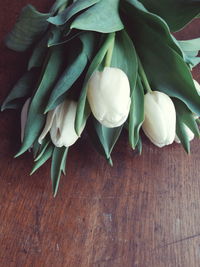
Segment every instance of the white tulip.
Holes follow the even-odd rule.
[[[189,126],[188,128],[184,123],[184,128],[186,133],[188,137],[188,140],[191,141],[194,139],[194,133],[190,130]],[[177,135],[175,137],[175,141],[176,143],[180,143],[180,141]]]
[[[197,92],[200,96],[200,85],[194,78],[193,81]]]
[[[127,76],[121,69],[109,67],[105,67],[103,71],[98,71],[94,72],[90,79],[88,83],[88,90],[87,95],[90,106],[93,114],[96,119],[103,125],[109,128],[117,127],[121,125],[125,122],[127,118],[129,113],[131,100],[130,95],[130,88],[129,81]]]
[[[21,114],[21,142],[23,142],[25,129],[27,119],[28,111],[30,103],[31,98],[28,98],[25,102],[22,109]]]
[[[75,130],[74,126],[76,114],[77,106],[77,102],[70,100],[66,100],[55,108],[54,110],[48,112],[45,126],[38,140],[38,141],[41,145],[43,139],[44,139],[48,132],[50,131],[51,140],[56,147],[61,147],[63,146],[68,147],[72,145],[76,142],[79,137],[76,133]],[[85,122],[82,128],[82,132],[85,126]]]
[[[159,147],[162,147],[169,144],[173,143],[175,138],[176,120],[176,114],[174,105],[172,101],[169,96],[161,92],[157,91],[153,91],[146,94],[144,98],[144,106],[145,118],[144,122],[142,126],[144,132],[151,141],[154,144]]]

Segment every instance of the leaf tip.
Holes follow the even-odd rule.
[[[30,173],[29,175],[31,176],[35,173],[35,169],[33,168]]]
[[[1,111],[2,113],[5,109],[5,107],[3,106],[1,106]]]
[[[22,153],[20,153],[20,150],[18,153],[14,155],[14,159],[15,158],[19,157]]]
[[[113,167],[113,162],[111,157],[110,157],[107,159],[110,166]]]
[[[54,191],[53,189],[53,196],[55,199],[57,195],[57,191],[58,191],[56,188]]]
[[[25,153],[27,149],[24,149],[23,147],[17,152],[19,153],[15,154],[14,158],[16,158],[20,156],[24,153]]]

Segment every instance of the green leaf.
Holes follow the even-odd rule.
[[[183,146],[183,147],[188,154],[190,153],[190,143],[187,133],[185,129],[185,124],[184,124],[179,116],[177,116],[176,121],[176,134],[180,141]]]
[[[138,141],[136,147],[136,148],[140,156],[142,153],[142,140],[140,136],[139,137]]]
[[[81,128],[83,124],[83,121],[87,118],[90,111],[89,105],[87,99],[87,84],[90,78],[94,71],[98,69],[98,68],[102,62],[111,43],[113,41],[114,35],[114,34],[110,33],[112,34],[108,34],[106,39],[94,58],[88,70],[84,81],[83,86],[79,99],[78,103],[76,116],[75,123],[75,129],[78,135],[80,135],[81,131]]]
[[[200,2],[195,0],[144,0],[140,0],[148,10],[160,16],[166,21],[169,26],[171,31],[173,32],[179,30],[188,24],[191,20],[199,15],[200,11]]]
[[[39,85],[30,105],[26,124],[24,141],[20,150],[16,156],[18,156],[25,152],[33,143],[36,139],[40,133],[45,122],[45,118],[44,111],[46,103],[52,88],[56,81],[61,69],[63,61],[63,50],[59,47],[55,47],[50,50],[49,56],[40,81]]]
[[[68,59],[69,61],[68,66],[63,73],[52,91],[46,108],[45,111],[46,112],[54,108],[55,108],[55,104],[60,97],[67,92],[83,72],[87,64],[88,60],[87,54],[86,54],[84,45],[81,45],[83,47],[80,47],[80,42],[78,39],[79,43],[78,42],[79,47],[74,50],[74,46],[76,46],[77,48],[77,43],[73,43],[71,47],[70,54]]]
[[[60,44],[61,43],[63,42],[61,41],[62,35],[62,30],[64,29],[57,27],[56,27],[52,25],[50,33],[50,37],[49,37],[47,46],[49,47]]]
[[[196,39],[184,40],[178,41],[178,42],[181,47],[183,51],[189,51],[187,52],[191,51],[190,52],[196,51],[195,52],[200,50],[200,38],[194,38]]]
[[[53,146],[51,145],[49,145],[45,150],[43,154],[42,154],[40,158],[38,158],[38,159],[34,165],[32,170],[30,174],[31,175],[35,172],[50,158],[51,158],[51,157],[53,153]]]
[[[80,1],[76,1],[66,9],[61,12],[55,16],[48,19],[48,23],[49,22],[53,24],[58,26],[59,25],[63,25],[71,18],[78,13],[91,6],[99,2],[101,0],[86,0],[88,1],[82,0],[78,0]]]
[[[45,110],[45,113],[49,111],[50,110],[55,108],[55,104],[59,97],[61,96],[69,90],[74,83],[82,73],[87,63],[87,58],[85,54],[81,52],[71,65],[69,65],[62,75],[60,79],[59,79],[50,96],[47,106]]]
[[[186,56],[185,62],[188,63],[191,69],[198,65],[200,62],[200,57],[194,57]]]
[[[53,31],[52,29],[51,35],[48,42],[48,47],[56,46],[58,45],[62,45],[67,43],[71,41],[77,37],[81,34],[81,31],[75,30],[69,30],[67,34],[64,33],[62,28],[58,27],[55,27]],[[66,31],[66,28],[65,29]]]
[[[99,34],[92,32],[85,32],[83,33],[82,33],[79,37],[83,45],[83,50],[87,56],[89,61],[90,59],[91,61],[92,55],[93,57],[94,51],[95,49],[98,44],[99,38]]]
[[[50,14],[45,14],[38,12],[32,5],[28,5],[22,9],[20,16],[13,29],[8,35],[6,38],[5,42],[8,48],[9,48],[16,51],[24,51],[28,49],[46,30],[48,26],[47,18],[48,18]]]
[[[116,33],[115,41],[112,58],[111,65],[111,67],[115,67],[120,69],[124,71],[127,75],[130,83],[131,91],[133,91],[135,87],[137,79],[138,65],[137,57],[136,53],[135,48],[132,41],[128,35],[124,30],[121,31]]]
[[[182,123],[183,123],[193,132],[196,137],[200,137],[200,134],[198,126],[196,121],[194,117],[194,115],[183,102],[177,99],[173,99],[174,104],[175,106],[177,117],[181,122]]]
[[[90,116],[87,122],[87,132],[89,136],[89,139],[92,143],[97,152],[106,158],[112,167],[112,161],[111,157],[108,159],[107,155],[104,148],[101,143],[96,131],[94,127],[94,117],[92,116]]]
[[[50,14],[51,12],[53,14],[59,11],[60,8],[61,10],[63,6],[67,6],[67,5],[69,2],[69,0],[56,0],[52,7],[51,8]]]
[[[147,76],[149,82],[151,86],[152,90],[157,90],[165,93],[172,97],[178,98],[184,102],[194,113],[200,115],[200,99],[194,86],[193,79],[189,68],[182,57],[173,49],[166,42],[166,40],[161,38],[160,34],[155,27],[153,23],[152,25],[145,15],[137,11],[132,5],[128,5],[127,13],[129,10],[131,15],[129,16],[130,22],[130,27],[129,29],[136,48]]]
[[[37,158],[36,157],[40,149],[40,145],[41,146],[38,142],[38,140],[35,140],[34,144],[33,142],[32,152],[33,150],[33,158]]]
[[[61,174],[64,169],[65,165],[65,163],[67,156],[68,148],[64,147],[61,148],[55,147],[53,151],[52,161],[51,168],[51,176],[53,191],[54,197],[55,197],[57,193],[60,180]]]
[[[129,116],[129,141],[132,148],[135,149],[135,148],[138,143],[140,137],[139,132],[141,127],[144,120],[144,91],[141,82],[140,78],[139,76],[137,82],[136,86],[132,92],[131,99],[131,104]]]
[[[133,16],[136,17],[139,22],[142,21],[155,31],[157,34],[157,39],[164,41],[168,45],[172,48],[179,54],[182,56],[182,51],[178,41],[176,39],[171,33],[168,25],[162,18],[157,15],[150,12],[139,2],[136,0],[127,0],[128,3],[125,5],[127,13],[130,17],[130,20],[132,20]],[[128,22],[128,27],[130,27],[130,22]],[[141,28],[141,32],[143,31]],[[137,30],[137,28],[134,29]]]
[[[200,48],[200,38],[198,38],[194,39],[181,41],[178,41],[180,46],[182,50],[184,55],[184,59],[186,63],[188,63],[191,68],[192,68],[199,64],[200,62],[200,57],[198,57],[198,55]]]
[[[35,81],[37,76],[36,72],[30,71],[28,72],[26,72],[19,80],[13,88],[12,90],[4,101],[1,107],[1,111],[5,110],[6,109],[15,109],[21,107],[21,103],[18,101],[22,98],[28,98],[31,94],[34,88]]]
[[[38,161],[43,155],[49,145],[51,141],[49,137],[47,135],[47,138],[45,138],[40,146],[39,150],[37,154],[38,154],[36,158],[35,157],[34,161]]]
[[[80,15],[72,22],[71,27],[72,28],[76,28],[76,29],[93,31],[105,33],[109,33],[118,31],[123,29],[124,27],[122,23],[120,18],[118,9],[119,7],[119,0],[101,0],[101,1],[91,7],[84,12]]]
[[[45,57],[48,49],[47,46],[47,42],[49,37],[49,33],[47,33],[36,45],[34,48],[31,56],[28,63],[28,70],[32,70],[30,69],[37,67],[41,67],[43,63]]]
[[[118,139],[120,135],[123,128],[123,125],[119,127],[113,128],[108,128],[99,123],[95,118],[94,120],[94,127],[98,137],[100,143],[103,149],[107,159],[108,159],[111,165],[112,165],[111,155],[112,149],[113,151],[114,146]]]

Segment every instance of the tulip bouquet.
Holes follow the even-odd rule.
[[[130,146],[142,153],[141,127],[149,139],[156,145],[160,147],[171,144],[175,140],[181,143],[188,153],[191,139],[195,136],[199,137],[198,125],[200,113],[200,107],[199,84],[193,80],[191,73],[192,68],[200,62],[198,55],[200,48],[200,38],[182,41],[178,41],[171,33],[180,30],[194,18],[198,17],[200,13],[200,1],[174,0],[57,0],[48,13],[40,13],[31,5],[24,7],[16,24],[5,40],[7,47],[13,50],[21,52],[29,50],[31,55],[27,64],[27,71],[16,84],[2,105],[2,109],[21,109],[21,136],[22,146],[16,157],[29,150],[33,152],[34,160],[33,173],[51,157],[51,176],[54,195],[56,195],[61,174],[65,172],[66,159],[69,147],[73,145],[81,135],[83,131],[87,131],[96,149],[112,164],[111,153],[124,127],[128,132]]]

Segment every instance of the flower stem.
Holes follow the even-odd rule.
[[[145,72],[141,62],[138,56],[138,63],[139,73],[140,75],[144,85],[147,92],[151,93],[152,91],[150,86]]]
[[[106,55],[105,62],[105,67],[110,67],[112,59],[113,52],[115,41],[115,33],[111,33],[113,34],[109,48]]]

